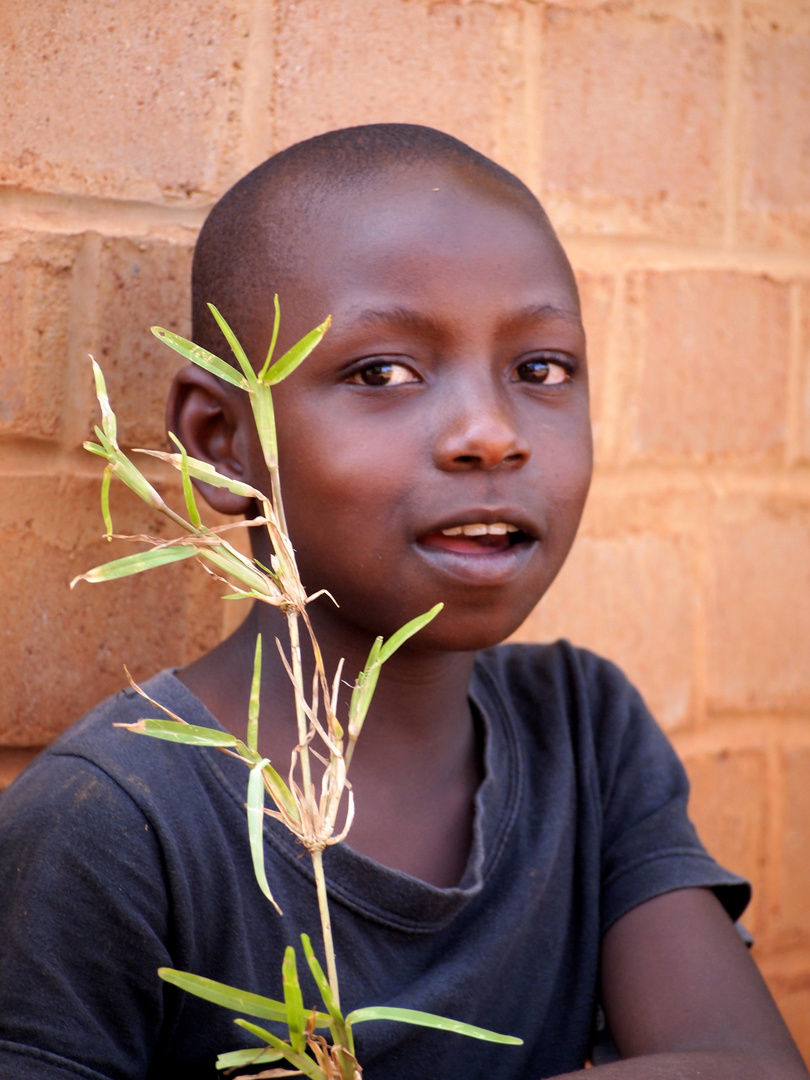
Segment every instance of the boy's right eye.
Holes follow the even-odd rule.
[[[391,360],[381,360],[367,362],[353,372],[347,380],[350,384],[374,387],[384,387],[414,384],[420,381],[413,371],[403,363]]]

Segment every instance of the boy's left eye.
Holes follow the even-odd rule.
[[[347,381],[356,385],[375,387],[386,387],[416,383],[420,381],[413,371],[403,363],[389,360],[380,360],[368,363],[351,375]]]
[[[522,381],[530,384],[547,385],[561,384],[570,381],[571,373],[561,360],[556,360],[551,358],[537,357],[522,362],[516,367],[514,375],[515,381]]]

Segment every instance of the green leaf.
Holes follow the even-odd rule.
[[[264,1049],[246,1049],[219,1054],[216,1058],[216,1069],[221,1070],[237,1067],[270,1063],[283,1060],[283,1056],[279,1051]]]
[[[431,622],[443,608],[443,603],[438,603],[429,611],[413,619],[393,634],[385,643],[380,652],[380,663],[386,662],[401,646],[407,640],[418,632]]]
[[[272,335],[265,362],[258,377],[260,383],[263,381],[270,366],[277,341],[280,324],[280,307],[278,294],[274,294],[274,323]]]
[[[259,632],[256,639],[253,672],[249,704],[249,709],[247,733],[247,744],[252,751],[257,751],[258,731],[258,721],[260,705],[261,668],[262,660],[262,637]]]
[[[262,759],[251,768],[248,782],[247,801],[247,812],[249,839],[255,877],[262,892],[281,915],[281,910],[273,896],[266,878],[264,859],[263,828],[264,820],[264,784],[262,774],[263,767],[269,764],[269,759]]]
[[[151,329],[153,334],[185,358],[213,374],[242,389],[247,390],[248,386],[246,381],[232,365],[190,341],[161,327],[153,326]]]
[[[278,805],[284,808],[290,817],[296,822],[300,822],[300,811],[289,788],[278,772],[268,762],[263,769],[272,796]]]
[[[173,720],[151,719],[140,720],[131,724],[117,724],[113,726],[124,728],[138,734],[142,734],[172,742],[197,746],[224,747],[237,747],[238,739],[227,732],[212,728],[179,723]]]
[[[223,487],[235,494],[251,498],[263,498],[262,493],[247,484],[218,472],[212,464],[186,454],[185,459],[189,475],[193,478],[217,487]],[[168,463],[182,471],[183,465],[183,458],[181,454],[137,448],[136,452],[148,455]],[[174,435],[170,431],[169,436],[180,446]]]
[[[345,1021],[342,1013],[336,1003],[326,976],[315,954],[308,934],[301,933],[301,938],[306,959],[323,1001],[332,1020],[335,1028],[342,1033],[345,1027]],[[345,1042],[342,1038],[337,1041]]]
[[[104,432],[112,442],[116,444],[117,432],[117,421],[109,402],[105,381],[102,370],[95,360],[91,356],[97,398],[102,411],[102,425]]]
[[[291,374],[310,354],[320,342],[331,324],[331,315],[324,322],[304,336],[301,340],[294,345],[265,372],[262,382],[271,386],[280,382]]]
[[[101,487],[101,506],[103,519],[105,524],[106,534],[108,541],[112,540],[113,527],[110,509],[109,498],[110,489],[113,472],[112,468],[109,464],[104,471]]]
[[[108,458],[108,454],[104,447],[98,444],[93,443],[89,441],[82,442],[83,448],[92,453],[105,458]]]
[[[269,469],[275,469],[278,464],[277,438],[272,395],[270,387],[264,384],[259,384],[251,397],[251,405],[257,430],[265,461]]]
[[[163,508],[165,504],[162,498],[157,491],[146,479],[130,459],[119,450],[114,449],[110,455],[109,460],[115,474],[123,483],[137,494],[144,502],[155,508]]]
[[[357,738],[361,730],[371,702],[379,677],[381,665],[379,658],[383,640],[382,637],[377,637],[372,646],[364,669],[359,674],[352,692],[349,709],[349,733],[351,738]]]
[[[240,559],[238,555],[223,545],[215,547],[202,546],[197,553],[210,562],[224,573],[229,574],[248,587],[264,597],[278,595],[278,587],[272,587],[268,578],[250,564]]]
[[[298,978],[294,947],[290,945],[286,947],[282,968],[282,973],[285,1003],[287,1007],[287,1019],[290,1044],[296,1052],[303,1053],[306,1048],[306,1040],[304,1031],[306,1020],[303,999]]]
[[[200,976],[170,968],[163,967],[158,969],[158,975],[165,981],[189,993],[226,1008],[253,1016],[285,1023],[287,1019],[286,1008],[284,1002],[247,992],[225,984]],[[328,1017],[319,1014],[319,1027],[327,1027]]]
[[[371,1020],[388,1020],[414,1024],[420,1026],[448,1031],[474,1038],[507,1045],[522,1045],[523,1040],[516,1037],[504,1035],[471,1025],[432,1014],[409,1009],[382,1006],[361,1008],[349,1014],[345,1019],[348,1026]]]
[[[236,1019],[236,1024],[250,1031],[259,1038],[265,1041],[268,1045],[277,1050],[292,1064],[312,1080],[325,1080],[324,1073],[314,1060],[305,1054],[298,1053],[288,1044],[269,1031],[242,1019]]]
[[[197,528],[201,528],[202,520],[196,502],[189,472],[189,460],[185,448],[173,432],[168,432],[169,436],[180,452],[180,467],[184,496],[190,522]]]
[[[187,545],[175,545],[165,547],[155,548],[118,559],[96,567],[74,579],[71,583],[71,588],[79,581],[83,580],[94,583],[112,580],[143,572],[156,567],[191,557],[196,553],[194,547]]]
[[[257,380],[255,373],[245,352],[228,323],[213,304],[207,303],[208,307],[218,324],[242,370],[249,387],[253,389]]]

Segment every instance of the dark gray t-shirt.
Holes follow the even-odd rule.
[[[550,646],[502,646],[479,655],[470,693],[485,729],[485,776],[477,795],[473,849],[460,886],[443,890],[377,864],[344,844],[325,853],[344,1010],[382,1003],[425,1010],[523,1037],[523,1047],[504,1047],[398,1024],[370,1022],[355,1029],[365,1080],[537,1080],[581,1067],[588,1054],[597,1002],[599,946],[604,931],[631,907],[671,889],[711,886],[735,919],[747,903],[749,887],[707,856],[686,816],[687,783],[682,767],[633,688],[612,664],[562,643]],[[256,1043],[227,1012],[161,984],[154,971],[165,964],[279,998],[282,950],[306,931],[318,944],[319,923],[309,861],[280,824],[266,820],[267,873],[285,916],[279,917],[262,896],[253,877],[245,823],[246,767],[216,750],[190,748],[143,738],[113,727],[155,711],[129,690],[102,704],[49,748],[0,799],[0,1073],[5,1079],[210,1077],[216,1053]],[[215,727],[219,724],[170,671],[145,684],[149,693],[191,723]],[[317,1001],[306,971],[305,1003]]]

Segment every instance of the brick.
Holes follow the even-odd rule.
[[[0,182],[29,189],[153,200],[205,202],[238,177],[239,166],[235,159],[240,135],[239,111],[248,28],[243,0],[201,0],[191,8],[182,0],[143,0],[136,4],[122,4],[109,0],[43,0],[35,5],[5,7],[3,14],[0,52],[5,104],[0,131]]]
[[[800,369],[799,388],[800,400],[798,409],[800,421],[799,444],[799,454],[801,461],[810,462],[810,284],[805,284],[799,289],[801,318],[800,359]]]
[[[722,865],[750,880],[754,886],[753,902],[742,919],[746,927],[757,937],[764,924],[764,887],[767,870],[766,825],[768,809],[766,760],[763,751],[749,750],[722,750],[682,757],[691,781],[690,815],[705,846]]]
[[[810,708],[810,579],[810,508],[781,499],[760,500],[741,496],[720,500],[715,508],[712,530],[710,584],[707,623],[708,647],[709,704],[716,709]]]
[[[784,446],[787,408],[790,310],[789,286],[758,275],[710,271],[702,272],[645,273],[634,276],[631,286],[640,307],[642,322],[640,348],[642,373],[639,386],[633,451],[636,457],[664,462],[739,461],[757,462],[780,459]]]
[[[37,749],[0,749],[0,791],[6,788],[33,759],[36,755]]]
[[[784,802],[782,816],[782,834],[776,855],[779,861],[778,876],[779,887],[772,922],[776,948],[783,950],[794,948],[810,949],[810,860],[807,855],[810,848],[810,749],[798,747],[783,751],[782,798]]]
[[[638,687],[661,724],[670,729],[683,725],[689,717],[693,693],[693,661],[695,622],[692,554],[685,538],[658,534],[653,524],[634,533],[589,534],[587,522],[555,584],[515,635],[517,641],[550,641],[564,636],[578,646],[585,646],[617,663]]]
[[[791,0],[760,0],[745,4],[744,75],[740,109],[742,161],[740,232],[743,239],[755,243],[810,248],[810,10],[804,5]]]
[[[123,445],[155,447],[165,442],[164,411],[171,379],[183,362],[179,356],[154,337],[149,328],[157,324],[186,337],[190,337],[190,272],[192,248],[150,239],[106,238],[101,242],[97,326],[94,354],[104,371],[109,395],[119,420],[119,439]],[[84,381],[88,397],[88,431],[97,421],[98,406],[93,395],[92,378],[87,370]]]
[[[543,80],[545,89],[542,192],[554,222],[565,231],[664,236],[717,235],[721,227],[722,135],[725,49],[719,5],[702,5],[708,17],[698,23],[679,16],[679,4],[651,3],[640,5],[587,9],[551,4],[545,8]]]
[[[4,329],[0,339],[0,434],[52,440],[60,435],[66,390],[65,376],[70,342],[70,314],[76,262],[82,246],[82,238],[77,236],[57,236],[7,232],[0,235],[0,320]]]
[[[517,107],[515,100],[504,101],[504,93],[516,98],[520,92],[522,52],[502,41],[506,25],[514,16],[506,9],[493,4],[414,3],[385,0],[347,0],[333,4],[307,4],[292,0],[279,0],[275,112],[275,149],[332,128],[379,121],[420,123],[444,129],[515,169],[511,146],[498,153],[498,134],[503,115]]]
[[[767,981],[782,1015],[794,1039],[806,1065],[810,1068],[810,970],[802,975],[791,977],[770,977]]]
[[[591,416],[595,442],[599,446],[602,411],[602,395],[609,343],[609,327],[615,289],[615,281],[611,276],[579,270],[576,274],[582,309],[582,315],[587,337]]]
[[[138,680],[168,666],[187,662],[217,641],[221,623],[220,585],[191,563],[167,567],[120,581],[94,585],[81,583],[71,592],[68,581],[94,566],[136,549],[130,545],[104,542],[98,499],[99,479],[70,476],[0,478],[0,547],[4,551],[3,618],[0,628],[0,683],[3,687],[3,716],[0,728],[0,745],[19,747],[42,746],[101,699],[126,684],[122,666],[125,662]],[[132,533],[167,531],[156,516],[122,489],[113,492],[113,522],[117,531]],[[188,583],[194,573],[204,574],[204,585]]]

